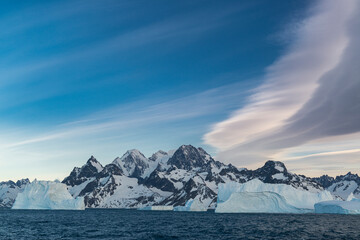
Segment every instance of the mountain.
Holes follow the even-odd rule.
[[[0,209],[1,207],[5,207],[7,208],[12,206],[15,200],[18,193],[23,191],[24,187],[29,183],[30,183],[29,179],[21,179],[23,180],[19,180],[16,182],[10,181],[4,182],[0,182]]]
[[[324,189],[319,183],[310,178],[303,175],[299,175],[288,172],[287,169],[283,163],[278,161],[267,161],[264,166],[258,169],[253,171],[249,170],[247,173],[249,180],[252,179],[257,178],[265,183],[280,184],[285,184],[290,185],[296,188],[301,188],[304,190],[315,191]]]
[[[243,183],[256,178],[266,183],[277,184],[281,183],[312,192],[322,191],[323,187],[317,182],[310,178],[288,172],[284,164],[280,162],[272,161],[266,162],[264,166],[255,170],[239,169],[230,164],[228,165],[215,160],[203,149],[188,145],[183,145],[175,151],[158,151],[148,158],[138,150],[134,149],[126,152],[121,158],[117,158],[110,164],[103,166],[92,156],[83,167],[74,169],[63,181],[69,188],[70,193],[75,197],[84,196],[86,206],[92,208],[96,207],[107,208],[134,208],[155,205],[162,205],[183,206],[189,201],[195,201],[204,207],[215,208],[217,198],[218,184],[222,183],[233,182]]]
[[[353,174],[349,171],[346,175],[342,175],[338,176],[335,178],[324,175],[318,178],[313,178],[314,181],[318,182],[321,186],[325,188],[332,193],[332,195],[339,199],[346,200],[352,192],[355,197],[360,198],[360,178],[357,174]]]
[[[337,198],[345,199],[352,193],[360,199],[360,179],[358,175],[350,173],[333,178],[326,175],[316,178],[311,178],[289,172],[284,164],[278,161],[268,161],[260,168],[253,170],[238,168],[230,164],[225,164],[214,159],[203,149],[188,145],[182,145],[178,149],[167,152],[160,150],[153,154],[148,158],[138,150],[134,149],[128,151],[123,155],[114,159],[111,163],[104,166],[92,155],[82,167],[75,167],[62,182],[67,185],[70,193],[73,197],[84,197],[85,207],[90,208],[134,208],[159,205],[176,206],[184,206],[188,203],[194,202],[203,208],[215,208],[218,191],[218,185],[222,183],[244,183],[257,178],[262,182],[268,184],[286,184],[300,190],[316,193],[327,189]],[[9,181],[0,183],[0,207],[11,207],[18,193],[23,191],[25,185],[29,183],[28,178],[15,182]]]
[[[91,156],[85,165],[84,164],[81,168],[75,167],[72,171],[69,176],[64,179],[63,181],[66,185],[73,186],[79,185],[83,183],[95,175],[103,170],[105,168],[92,156]]]
[[[113,162],[113,164],[119,167],[122,171],[125,176],[138,178],[142,178],[146,177],[148,173],[153,168],[153,164],[154,166],[156,161],[150,160],[143,155],[140,151],[136,149],[133,149],[128,151],[120,158],[116,158]]]

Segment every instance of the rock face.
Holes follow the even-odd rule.
[[[22,192],[25,186],[30,183],[29,179],[21,179],[23,180],[19,180],[16,182],[10,181],[4,182],[0,182],[0,207],[9,208],[12,206],[19,192]]]
[[[92,177],[103,170],[103,166],[92,156],[91,156],[87,163],[80,168],[76,167],[73,170],[68,177],[66,177],[63,181],[66,185],[75,186],[75,185],[79,185],[86,181],[87,179]]]
[[[341,200],[346,200],[352,193],[355,197],[360,198],[360,178],[357,174],[353,174],[350,172],[345,175],[340,175],[335,178],[324,175],[318,178],[313,178],[313,180],[317,182],[320,185],[330,191],[333,195],[335,197]]]
[[[189,203],[196,203],[196,209],[216,208],[218,185],[222,183],[234,182],[241,183],[257,178],[266,183],[277,184],[285,184],[308,191],[319,191],[324,190],[318,183],[307,177],[289,173],[282,162],[268,161],[263,167],[256,170],[238,169],[230,164],[226,165],[213,159],[204,149],[194,147],[190,145],[183,145],[175,151],[164,152],[160,150],[147,159],[139,150],[128,150],[121,158],[117,158],[110,164],[103,167],[95,158],[91,157],[83,167],[74,169],[62,182],[68,185],[69,191],[74,197],[84,196],[86,207],[92,208],[96,207],[107,208],[142,208],[148,206],[168,206],[181,207],[190,206]]]

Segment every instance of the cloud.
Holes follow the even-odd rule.
[[[258,163],[274,156],[285,149],[302,145],[311,141],[331,136],[340,136],[360,131],[360,83],[359,79],[360,71],[356,63],[360,61],[358,54],[359,50],[359,3],[353,0],[339,1],[333,0],[329,1],[321,1],[313,8],[312,15],[305,19],[295,35],[296,39],[283,57],[267,69],[264,84],[255,90],[247,105],[234,113],[226,120],[214,125],[211,131],[204,136],[204,142],[219,149],[218,159],[233,163],[237,165]]]
[[[236,83],[208,90],[195,94],[184,97],[171,100],[165,102],[153,103],[149,103],[149,101],[142,101],[121,105],[97,112],[78,120],[61,124],[45,134],[14,142],[2,146],[13,147],[52,140],[83,136],[94,133],[109,132],[116,130],[131,129],[160,123],[164,123],[178,121],[184,121],[188,119],[195,119],[200,117],[209,116],[216,114],[220,111],[228,111],[242,99],[246,94],[246,92],[235,90],[246,87],[247,83]]]
[[[66,40],[60,37],[48,43],[50,47],[58,46],[59,42],[54,43],[55,40],[66,42],[70,40],[75,42],[79,39],[87,37],[89,43],[83,44],[70,48],[66,51],[59,51],[40,57],[37,54],[27,60],[17,57],[12,65],[7,64],[0,68],[0,72],[3,77],[0,83],[0,89],[8,85],[12,85],[21,82],[29,82],[34,80],[30,76],[46,71],[53,68],[67,66],[80,63],[86,64],[90,62],[99,62],[99,59],[117,54],[121,52],[133,51],[139,48],[162,42],[162,49],[166,51],[176,49],[192,41],[196,40],[208,32],[221,26],[229,21],[227,17],[244,10],[248,6],[244,4],[240,5],[228,5],[220,9],[213,6],[201,8],[200,10],[195,10],[164,19],[151,22],[129,29],[125,26],[123,30],[114,35],[109,36],[93,41],[86,35],[81,35],[82,31],[73,34],[77,36],[66,36]],[[81,1],[72,1],[59,4],[52,4],[44,6],[37,6],[29,8],[21,9],[12,16],[6,18],[0,23],[0,27],[11,25],[16,22],[16,28],[12,29],[5,28],[9,31],[4,38],[10,42],[14,41],[12,38],[8,39],[10,33],[15,35],[25,33],[30,29],[62,20],[70,19],[80,14],[89,14],[94,11],[105,10],[109,5],[114,6],[118,9],[123,19],[117,24],[122,25],[128,21],[133,17],[133,11],[128,10],[131,1],[124,4],[120,4],[115,1],[110,4],[100,4],[96,1],[90,1],[90,3]],[[5,56],[8,58],[28,50],[23,47],[16,48]],[[31,44],[31,48],[35,48],[43,49],[44,42],[40,42]],[[34,16],[34,13],[42,12],[43,14]],[[25,22],[23,18],[30,20]],[[166,45],[170,45],[167,49]]]
[[[250,83],[238,83],[212,89],[183,97],[170,100],[143,100],[110,108],[97,112],[76,120],[49,127],[44,126],[39,129],[8,129],[1,132],[0,137],[0,166],[8,171],[0,173],[1,179],[29,176],[34,177],[48,177],[39,170],[47,171],[44,166],[58,166],[61,160],[62,164],[58,169],[51,170],[54,177],[62,177],[75,165],[80,165],[89,155],[94,154],[102,160],[111,160],[129,148],[139,148],[146,154],[151,154],[161,148],[168,150],[167,142],[171,142],[174,147],[184,143],[181,139],[193,139],[193,135],[200,136],[207,130],[204,122],[208,118],[212,118],[223,111],[228,112],[239,106],[246,93],[237,89],[246,89]],[[19,172],[15,170],[20,165],[29,172]]]

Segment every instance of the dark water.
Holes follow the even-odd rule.
[[[319,215],[311,214],[301,215],[279,214],[216,214],[212,212],[201,213],[181,212],[169,212],[126,210],[99,210],[73,211],[46,211],[24,210],[0,210],[0,239],[130,239],[258,239],[360,239],[360,216],[342,215]]]

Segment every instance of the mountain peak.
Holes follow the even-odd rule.
[[[117,158],[113,161],[113,165],[114,164],[120,168],[126,176],[138,177],[142,177],[145,172],[149,167],[149,159],[146,158],[139,150],[135,149],[131,149],[126,152],[121,158]]]
[[[93,177],[94,177],[105,168],[98,162],[94,156],[91,156],[87,161],[81,168],[77,167],[74,168],[68,177],[67,177],[61,182],[71,186],[82,183],[83,181],[82,179]]]
[[[156,153],[152,154],[152,156],[148,159],[152,161],[157,161],[157,160],[169,155],[168,153],[162,150],[157,151]]]
[[[30,181],[27,177],[26,179],[22,179],[17,181],[16,184],[18,187],[22,187],[22,186],[30,183]]]
[[[168,164],[172,165],[180,169],[191,170],[194,168],[202,168],[212,159],[209,154],[205,153],[207,152],[201,148],[196,148],[191,145],[183,145],[177,149],[172,157],[169,159]]]
[[[198,149],[190,144],[187,145],[181,145],[179,149],[181,149],[185,151],[188,151],[186,150],[191,151],[193,149]]]
[[[327,188],[332,185],[335,181],[335,178],[327,175],[323,175],[319,177],[312,178],[315,182],[319,183],[322,187]]]
[[[354,174],[350,172],[349,172],[345,175],[341,175],[336,177],[336,182],[343,181],[354,181],[360,184],[360,178],[358,174]]]
[[[131,155],[132,157],[136,157],[138,156],[144,158],[146,157],[137,149],[132,149],[130,150],[129,150],[124,154],[122,158],[124,158],[128,155]]]
[[[268,160],[264,165],[262,168],[265,169],[269,170],[273,169],[277,171],[278,172],[282,173],[283,172],[287,172],[287,170],[284,163],[283,163],[279,161]]]
[[[94,167],[96,170],[96,172],[101,172],[103,169],[103,167],[99,161],[97,161],[97,159],[92,155],[88,160],[86,164],[86,165]],[[84,169],[84,166],[83,167]]]

